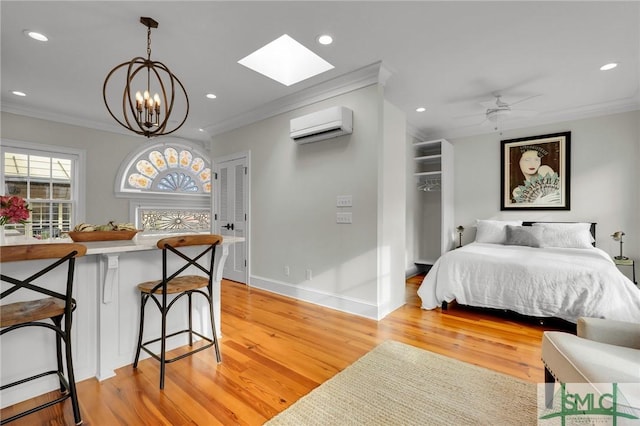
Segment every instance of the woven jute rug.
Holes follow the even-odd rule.
[[[266,423],[270,426],[285,425],[514,425],[533,425],[537,424],[536,385],[499,373],[394,341],[386,341]]]

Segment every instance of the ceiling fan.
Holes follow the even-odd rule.
[[[496,124],[496,131],[498,121],[501,121],[510,116],[529,117],[536,114],[538,112],[530,110],[514,109],[514,106],[523,102],[524,102],[541,95],[532,95],[512,103],[508,103],[502,100],[502,95],[498,94],[495,94],[495,100],[488,101],[480,103],[486,108],[485,115],[485,119],[484,123],[488,121]]]

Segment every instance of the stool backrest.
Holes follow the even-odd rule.
[[[157,247],[163,250],[163,281],[155,287],[153,291],[164,285],[169,281],[179,276],[192,265],[203,272],[209,278],[209,284],[212,284],[215,255],[215,248],[224,241],[222,236],[213,234],[197,234],[171,237],[160,239],[157,243]],[[172,273],[168,272],[168,255],[171,253],[182,259],[185,262]],[[193,255],[187,255],[181,248],[191,246],[202,246],[202,249],[198,251]],[[208,263],[204,264],[200,261],[209,253]]]
[[[26,260],[49,259],[56,258],[60,259],[75,251],[74,258],[86,255],[86,246],[74,243],[57,243],[55,244],[41,244],[19,245],[0,246],[0,262],[9,262]]]
[[[197,234],[193,235],[189,235],[170,237],[160,239],[157,243],[157,248],[164,249],[166,244],[173,247],[178,247],[200,245],[215,245],[220,243],[224,240],[222,236],[213,234]]]
[[[70,302],[71,300],[75,261],[76,257],[84,256],[86,252],[86,246],[81,244],[67,243],[58,243],[54,244],[39,244],[4,246],[0,246],[0,262],[13,262],[29,260],[37,260],[56,259],[53,263],[39,270],[34,271],[25,267],[28,272],[33,272],[33,274],[24,279],[12,277],[4,274],[0,274],[1,281],[9,284],[10,286],[0,294],[0,300],[12,294],[21,289],[29,290],[38,293]],[[35,280],[65,264],[67,265],[66,287],[65,294],[63,294],[41,286],[34,283]]]

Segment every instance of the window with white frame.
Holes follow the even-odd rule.
[[[41,145],[21,143],[9,143],[2,141],[1,151],[2,161],[0,168],[4,195],[19,196],[26,200],[31,210],[31,216],[28,225],[34,236],[43,238],[58,237],[63,232],[69,231],[74,226],[78,212],[78,167],[81,155],[75,150]],[[10,230],[22,234],[27,232],[26,226],[21,224],[5,226]]]

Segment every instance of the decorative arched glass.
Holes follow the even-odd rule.
[[[161,142],[144,148],[130,156],[124,167],[119,171],[116,192],[122,195],[162,194],[166,195],[171,194],[185,196],[210,196],[212,184],[211,162],[205,152],[192,145],[182,142]]]

